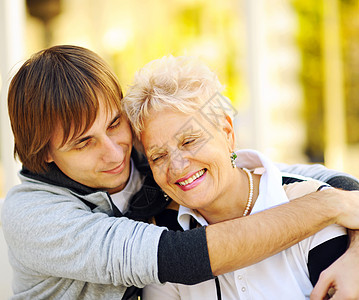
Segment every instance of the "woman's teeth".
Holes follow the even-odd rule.
[[[189,178],[183,181],[177,183],[180,184],[178,185],[184,186],[191,183],[198,178],[202,176],[205,172],[205,170],[203,169],[199,171]]]

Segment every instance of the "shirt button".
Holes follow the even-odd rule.
[[[238,277],[238,280],[242,280],[242,276],[240,274]]]
[[[241,289],[242,292],[245,292],[246,290],[245,286],[244,288],[243,286]]]

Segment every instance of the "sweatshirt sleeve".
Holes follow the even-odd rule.
[[[167,282],[181,283],[190,285],[214,278],[211,269],[207,245],[205,227],[198,228],[182,232],[180,231],[164,231],[161,236],[159,244],[158,255],[158,275],[159,279],[162,283]]]
[[[358,181],[352,179],[352,178],[345,176],[336,176],[329,179],[328,179],[327,183],[333,187],[342,189],[350,191],[355,190],[359,190],[359,185]]]
[[[211,270],[204,227],[184,232],[166,230],[166,228],[134,221],[123,217],[119,218],[109,217],[106,213],[98,212],[94,213],[81,201],[62,195],[56,195],[43,191],[34,192],[24,191],[23,185],[12,190],[5,201],[2,211],[2,222],[4,234],[9,247],[9,257],[15,269],[26,273],[29,278],[45,278],[52,277],[73,279],[92,283],[142,287],[148,284],[168,281],[180,283],[192,284],[204,281],[213,277]]]
[[[291,173],[308,177],[327,183],[334,187],[343,189],[348,190],[359,190],[359,180],[353,176],[345,173],[329,169],[322,165],[318,164],[309,165],[303,164],[288,165],[286,164],[276,164],[282,172]]]
[[[165,228],[130,220],[124,217],[118,218],[112,217],[102,212],[93,212],[81,201],[65,196],[54,195],[43,191],[27,193],[15,189],[9,194],[4,203],[1,218],[4,235],[8,245],[9,259],[16,273],[26,274],[29,280],[45,280],[50,277],[57,278],[65,278],[99,284],[105,284],[142,287],[151,283],[159,283],[157,264],[158,245],[161,235]]]

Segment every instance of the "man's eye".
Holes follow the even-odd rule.
[[[84,149],[88,146],[89,146],[90,142],[91,141],[85,141],[81,143],[75,146],[77,147],[73,148],[77,151],[80,151]]]
[[[113,124],[112,123],[110,127],[109,125],[109,129],[114,129],[120,126],[121,122],[120,119],[117,119]]]

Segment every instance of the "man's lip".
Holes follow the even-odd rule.
[[[103,173],[112,174],[117,174],[122,172],[125,166],[124,160],[121,164],[114,168],[109,170],[103,171]]]

